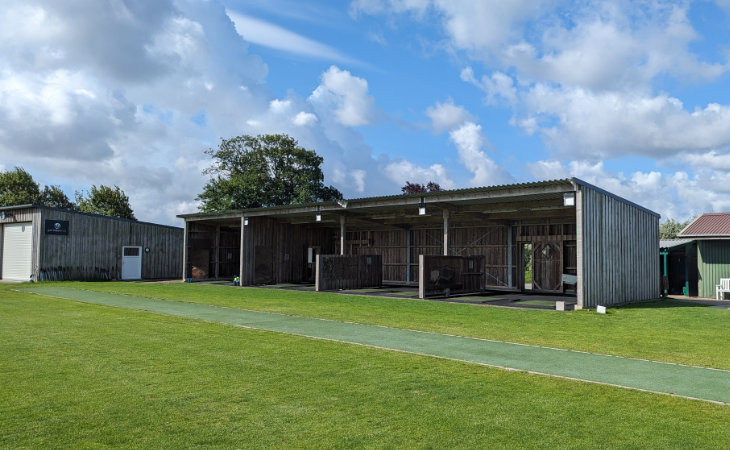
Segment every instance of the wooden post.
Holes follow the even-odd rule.
[[[443,211],[443,247],[444,245],[443,252],[443,256],[448,256],[448,238],[449,216],[449,210],[445,209]]]
[[[244,280],[243,269],[244,271],[244,234],[245,230],[244,217],[242,214],[240,221],[241,230],[240,233],[240,248],[239,271],[239,286],[243,286]]]
[[[508,244],[508,256],[507,254],[508,262],[508,268],[507,266],[508,274],[508,287],[511,288],[513,287],[513,276],[512,272],[513,258],[512,233],[512,226],[511,224],[507,226],[508,230],[507,236]]]
[[[182,270],[182,277],[184,282],[188,278],[187,273],[188,244],[188,222],[186,219],[184,222],[183,251],[182,256],[183,261]],[[2,237],[0,232],[0,237]],[[0,239],[1,243],[2,239]]]
[[[341,214],[340,219],[340,255],[345,255],[345,231],[346,233],[345,224],[345,216]]]
[[[320,256],[318,253],[315,257],[315,291],[319,292],[320,288]]]
[[[577,189],[575,193],[576,227],[576,266],[577,271],[576,282],[576,294],[577,300],[576,309],[583,309],[584,305],[584,278],[583,261],[584,257],[583,253],[584,249],[584,234],[582,215],[583,208],[582,199],[582,191]]]
[[[219,279],[219,272],[220,250],[220,224],[216,225],[215,233],[214,256],[215,260],[214,265],[214,278]]]
[[[407,253],[406,258],[406,282],[409,283],[411,282],[410,266],[411,264],[411,249],[412,233],[412,229],[406,230],[407,236],[407,245],[406,249]]]
[[[425,298],[425,278],[424,255],[420,253],[419,258],[419,298]]]

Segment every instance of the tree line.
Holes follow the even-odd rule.
[[[31,175],[21,167],[15,167],[14,169],[0,172],[0,206],[10,206],[30,204],[38,205],[128,219],[137,220],[130,205],[128,196],[117,186],[111,187],[104,185],[93,185],[89,191],[75,191],[75,200],[71,201],[58,185],[48,185],[41,188]]]

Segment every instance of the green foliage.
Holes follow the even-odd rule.
[[[116,185],[112,188],[104,185],[97,187],[94,184],[91,189],[85,196],[83,192],[76,192],[76,201],[79,211],[83,212],[136,220],[129,202],[128,196]]]
[[[40,192],[39,201],[40,204],[46,206],[64,209],[76,209],[76,206],[57,185],[52,185],[50,186],[44,186],[44,189]]]
[[[12,170],[0,172],[0,206],[9,206],[27,204],[37,204],[40,197],[40,192],[39,185],[35,182],[30,174],[20,167],[16,167]]]
[[[308,203],[341,199],[342,195],[335,187],[323,185],[324,176],[320,167],[324,159],[314,152],[298,146],[297,141],[285,134],[255,136],[245,135],[221,141],[218,149],[210,149],[205,152],[214,159],[213,165],[203,172],[213,176],[197,199],[201,201],[201,211],[214,212],[236,209]]]
[[[675,239],[678,235],[693,219],[691,219],[685,222],[679,222],[670,218],[659,225],[659,231],[660,239]]]
[[[418,183],[411,183],[407,180],[406,183],[401,189],[402,193],[407,194],[413,194],[429,192],[437,192],[442,190],[439,184],[432,181],[430,181],[425,185]]]

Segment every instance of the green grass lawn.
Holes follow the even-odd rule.
[[[542,310],[525,310],[418,300],[361,296],[345,296],[336,294],[178,283],[171,284],[119,283],[66,283],[71,287],[212,304],[248,309],[348,321],[538,345],[725,369],[730,370],[730,311],[696,306],[667,300],[609,309],[609,314],[599,315],[592,311],[561,312]]]
[[[354,447],[576,447],[727,447],[730,442],[730,406],[502,370],[463,363],[141,312],[91,305],[15,292],[12,285],[0,285],[0,448],[37,447],[189,447],[193,446],[313,448]],[[597,342],[617,335],[613,348],[620,353],[642,352],[644,338],[666,339],[683,328],[707,322],[698,332],[650,346],[658,354],[727,364],[727,356],[700,344],[708,336],[727,353],[728,311],[704,308],[663,308],[658,305],[616,309],[604,317],[586,312],[563,313],[405,300],[179,284],[156,285],[131,283],[67,284],[71,286],[312,316],[378,323],[488,337],[525,335],[513,341],[535,340],[541,328],[555,346],[588,338]],[[685,345],[681,351],[670,348],[681,342]]]

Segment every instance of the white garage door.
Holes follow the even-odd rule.
[[[32,271],[32,223],[4,224],[2,255],[2,279],[9,280],[29,281]]]

